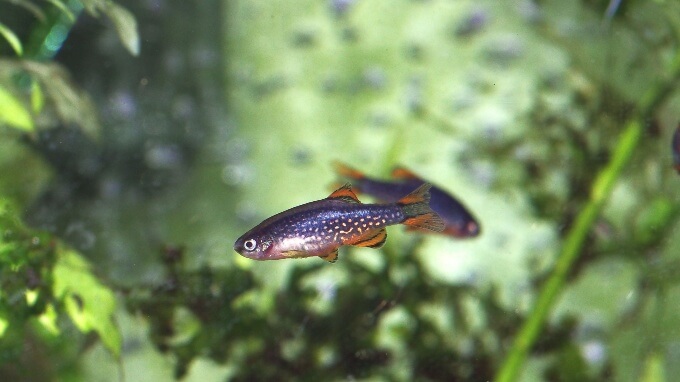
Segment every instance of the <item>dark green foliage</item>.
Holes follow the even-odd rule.
[[[0,200],[0,231],[2,235],[0,239],[0,286],[2,291],[0,309],[2,316],[11,332],[21,333],[26,321],[43,313],[46,305],[54,300],[51,292],[52,282],[51,274],[56,260],[56,244],[49,235],[31,232],[19,222],[15,212],[10,208],[7,202]],[[28,303],[25,295],[29,291],[39,296],[37,300]]]
[[[56,365],[47,363],[44,367],[29,368],[27,363],[17,361],[31,359],[30,350],[27,355],[24,346],[37,346],[44,341],[47,346],[45,353],[56,352],[66,344],[67,338],[60,336],[72,331],[72,327],[63,325],[67,316],[79,331],[86,333],[94,331],[115,357],[120,352],[120,336],[116,327],[112,326],[113,298],[112,293],[92,275],[85,261],[50,235],[29,230],[20,223],[8,202],[0,201],[0,279],[0,322],[2,342],[0,342],[0,375],[32,379],[49,372]],[[72,332],[72,339],[82,337]],[[67,347],[67,352],[76,350]]]

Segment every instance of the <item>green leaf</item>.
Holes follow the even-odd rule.
[[[60,330],[57,324],[58,316],[56,311],[53,305],[49,304],[46,308],[44,312],[38,317],[38,321],[42,326],[45,330],[54,335],[60,335]]]
[[[1,86],[0,87],[0,123],[3,122],[15,128],[25,131],[32,132],[34,129],[33,121],[29,113],[19,100],[13,96],[10,92]]]
[[[47,0],[48,2],[52,4],[68,17],[69,21],[74,22],[75,22],[76,18],[72,11],[69,8],[69,7],[60,0]]]
[[[7,318],[7,316],[5,312],[0,310],[0,337],[1,339],[4,335],[6,331],[9,326],[9,322]]]
[[[26,0],[12,0],[11,2],[12,4],[23,8],[34,15],[40,22],[44,22],[46,18],[44,13],[39,6],[35,5],[33,2]]]
[[[81,127],[83,131],[95,139],[99,136],[99,123],[97,119],[96,109],[93,103],[86,93],[76,87],[70,79],[67,71],[58,65],[53,63],[41,63],[30,61],[25,61],[22,66],[32,77],[38,81],[46,97],[54,108],[61,121],[66,124],[75,124]]]
[[[68,314],[77,328],[85,333],[93,330],[97,333],[107,349],[116,357],[120,356],[121,342],[121,335],[113,320],[113,315],[115,311],[115,298],[113,292],[105,286],[92,274],[88,263],[76,252],[69,250],[64,250],[54,268],[54,292],[57,297],[63,300]]]
[[[643,382],[665,382],[666,380],[664,371],[663,358],[659,354],[653,353],[648,356],[646,360],[644,369],[640,381]]]
[[[636,239],[640,244],[647,245],[659,239],[668,229],[678,213],[678,209],[668,198],[658,197],[648,202],[635,221],[635,235]]]
[[[33,306],[36,302],[38,300],[39,294],[37,291],[33,290],[27,290],[25,293],[26,303],[27,301],[28,306]]]
[[[114,3],[109,3],[103,11],[112,21],[121,40],[121,41],[126,48],[133,56],[137,56],[139,54],[140,46],[139,36],[136,21],[133,15],[126,9]]]
[[[23,48],[21,43],[18,37],[7,27],[4,24],[0,23],[0,34],[7,40],[10,45],[20,57],[23,53]]]
[[[37,114],[41,111],[44,105],[45,100],[44,99],[44,94],[40,85],[37,81],[33,81],[31,85],[31,104],[33,112]]]

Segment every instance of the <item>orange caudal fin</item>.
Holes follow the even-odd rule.
[[[361,172],[345,164],[338,161],[334,161],[333,164],[335,170],[340,176],[351,179],[357,180],[365,178],[365,175]]]
[[[425,183],[412,192],[401,199],[396,203],[402,207],[402,211],[405,215],[405,219],[402,223],[411,228],[424,229],[437,232],[441,232],[445,227],[443,220],[431,209],[429,205],[430,195],[429,190],[432,185]]]

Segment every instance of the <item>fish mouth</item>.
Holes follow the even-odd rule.
[[[252,258],[249,253],[245,250],[244,245],[244,241],[241,237],[234,243],[233,247],[234,251],[243,256],[248,258]]]
[[[446,227],[441,233],[450,236],[457,238],[470,238],[477,237],[481,233],[481,229],[479,224],[475,222],[469,222],[464,224],[448,225]]]
[[[469,236],[473,237],[477,236],[481,233],[481,229],[478,223],[474,222],[470,222],[466,225],[467,231]]]
[[[233,246],[234,251],[239,252],[237,253],[241,254],[244,248],[243,247],[243,240],[244,239],[240,238],[238,239],[237,239]]]

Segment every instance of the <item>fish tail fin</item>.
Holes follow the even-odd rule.
[[[343,163],[338,161],[334,161],[333,164],[335,170],[340,176],[354,180],[362,180],[366,176],[361,172]]]
[[[429,190],[432,185],[425,183],[412,192],[401,199],[397,203],[402,209],[406,219],[401,223],[411,228],[424,229],[437,232],[441,232],[445,226],[443,221],[429,206],[430,195]]]

